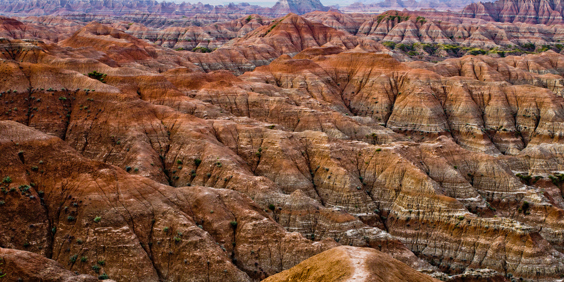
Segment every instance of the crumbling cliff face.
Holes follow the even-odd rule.
[[[0,212],[0,248],[38,254],[63,277],[74,272],[122,281],[196,280],[201,281],[259,281],[288,269],[272,280],[303,274],[303,269],[312,266],[329,249],[363,265],[349,270],[350,274],[380,264],[383,252],[396,259],[385,263],[419,282],[432,279],[407,267],[444,280],[524,278],[551,281],[564,274],[562,250],[564,246],[561,145],[564,115],[561,85],[564,56],[554,52],[497,58],[486,56],[467,56],[436,62],[400,62],[381,44],[290,14],[251,31],[210,54],[183,52],[152,44],[115,27],[98,23],[85,25],[57,43],[5,38],[0,69],[3,81],[0,87]],[[247,60],[254,71],[239,67]]]

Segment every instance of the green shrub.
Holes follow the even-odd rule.
[[[192,49],[192,52],[207,53],[212,53],[210,52],[214,51],[206,47],[196,47]]]
[[[231,221],[230,224],[233,228],[236,228],[238,224],[237,221]]]
[[[100,222],[102,218],[98,216],[97,215],[94,219],[94,222],[99,223]]]
[[[555,186],[560,187],[563,182],[564,184],[564,174],[556,174],[554,175],[550,175],[548,176],[551,181]]]
[[[426,23],[426,21],[425,17],[417,16],[416,21],[416,23],[419,22],[422,24]]]
[[[97,265],[93,265],[92,268],[92,269],[95,273],[99,273],[99,272],[101,268],[101,267]]]
[[[388,48],[390,49],[394,49],[396,45],[396,43],[391,41],[384,41],[386,42],[382,42],[382,46],[383,45]]]
[[[482,49],[476,48],[470,50],[469,49],[468,54],[473,55],[484,55],[488,53],[488,51]]]
[[[400,43],[402,44],[397,44],[395,47],[395,49],[398,49],[404,52],[414,51],[413,44],[406,44]]]
[[[74,255],[69,258],[69,259],[71,263],[73,263],[77,261],[78,257],[77,255]]]
[[[91,71],[93,72],[88,73],[88,77],[98,80],[104,83],[106,82],[104,81],[107,75],[102,73],[100,73],[96,71]]]
[[[527,51],[532,52],[536,49],[536,45],[533,43],[524,43],[526,44],[521,44],[521,48]]]
[[[530,210],[530,206],[529,202],[525,201],[524,201],[520,209],[524,214],[530,214],[529,208]]]
[[[516,176],[520,178],[525,184],[530,185],[532,178],[532,176],[525,174],[517,173]]]

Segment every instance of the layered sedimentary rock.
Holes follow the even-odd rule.
[[[472,3],[463,9],[461,13],[463,16],[483,19],[492,21],[507,22],[520,22],[536,24],[546,24],[550,25],[563,23],[563,8],[560,2],[548,0],[499,0],[494,2],[484,2]]]
[[[398,261],[384,254],[372,249],[365,248],[343,247],[337,247],[317,255],[286,271],[270,277],[264,281],[268,282],[281,281],[438,281],[415,271]]]
[[[478,1],[470,0],[438,1],[434,1],[422,0],[418,1],[414,0],[386,0],[378,2],[366,1],[359,1],[356,3],[340,8],[341,11],[348,13],[381,13],[390,10],[409,10],[413,11],[418,10],[457,11],[461,10],[468,5]]]
[[[265,65],[282,54],[293,55],[309,47],[339,47],[343,50],[355,48],[371,52],[386,52],[403,61],[419,60],[438,61],[446,58],[489,53],[496,56],[517,55],[535,51],[539,52],[550,49],[560,53],[563,49],[558,42],[564,37],[559,26],[534,25],[521,23],[498,23],[460,17],[456,18],[451,14],[433,15],[427,19],[428,13],[418,13],[390,11],[377,16],[364,14],[343,14],[332,11],[310,13],[303,16],[290,15],[274,19],[257,15],[221,17],[202,17],[196,16],[180,20],[157,16],[132,15],[128,17],[95,16],[82,18],[33,17],[23,18],[18,21],[6,18],[7,26],[5,37],[13,39],[39,40],[46,43],[59,42],[85,26],[89,20],[109,24],[115,29],[114,33],[124,32],[145,41],[182,52],[187,59],[207,71],[228,69],[237,74],[252,70],[257,66]]]
[[[243,17],[232,21],[208,25],[203,27],[193,26],[187,28],[181,27],[172,27],[161,30],[154,30],[141,25],[127,25],[124,31],[138,38],[145,39],[161,46],[177,49],[182,49],[190,51],[198,47],[204,47],[210,50],[220,47],[232,39],[243,37],[250,32],[261,26],[270,24],[271,20],[255,14]]]
[[[380,43],[355,37],[345,32],[324,25],[320,23],[312,22],[295,14],[289,14],[275,20],[269,25],[265,25],[255,29],[244,36],[232,41],[211,53],[199,53],[189,52],[184,54],[190,61],[208,71],[223,69],[228,69],[237,74],[252,70],[258,66],[266,65],[283,54],[294,55],[308,48],[334,46],[343,49],[352,49],[357,47],[372,51],[386,50]]]
[[[63,51],[56,48],[47,50],[37,45],[37,55],[32,57],[21,55],[17,59],[31,61],[23,64],[21,69],[9,63],[3,67],[16,79],[27,77],[31,87],[9,83],[5,84],[9,89],[3,92],[3,98],[10,99],[28,91],[29,95],[26,99],[16,99],[16,103],[8,101],[6,111],[8,119],[14,119],[70,141],[71,145],[90,158],[112,163],[126,169],[174,186],[203,184],[244,191],[267,207],[267,200],[279,206],[286,201],[288,210],[292,210],[301,221],[309,219],[316,209],[324,212],[318,219],[325,221],[332,227],[324,231],[329,235],[324,238],[337,238],[344,243],[367,244],[365,238],[384,244],[383,249],[393,251],[399,258],[414,264],[426,266],[398,241],[376,227],[368,226],[355,217],[325,208],[306,196],[298,193],[286,196],[278,190],[277,185],[264,177],[255,177],[252,172],[254,166],[247,167],[240,158],[215,139],[214,133],[222,123],[213,126],[182,112],[188,112],[206,118],[208,113],[216,117],[225,116],[211,104],[204,105],[199,101],[182,95],[162,76],[156,76],[152,79],[138,70],[131,70],[140,63],[147,68],[159,69],[155,56],[162,50],[150,48],[143,43],[98,25],[91,25],[60,44],[68,48],[81,48],[88,38],[98,37],[96,44],[91,44],[92,53],[106,52],[110,55],[98,56],[99,60],[106,62],[111,59],[121,71],[119,75],[107,65],[92,62],[92,58],[76,57],[72,63],[59,62],[59,66],[76,70],[70,72],[59,69],[51,69],[45,64],[59,60],[52,56]],[[272,250],[262,248],[255,244],[251,249],[241,252],[242,257],[229,256],[248,271],[248,275],[253,279],[265,277],[287,268],[335,243],[332,242],[312,248],[313,254],[299,250],[305,257],[292,255],[293,262],[286,263],[283,258],[275,259],[283,264],[262,266],[256,261],[268,252],[269,264],[272,264]],[[84,256],[90,264],[92,253],[77,253],[69,247],[50,245],[48,238],[41,239],[22,237],[22,242],[13,241],[10,233],[3,244],[14,249],[21,245],[64,263],[74,269],[74,261],[81,261],[77,266],[83,272],[97,265],[85,265],[81,260]],[[177,233],[188,234],[186,230],[173,230],[172,223],[162,226],[158,232],[151,227],[140,228],[145,224],[133,221],[136,234],[123,235],[147,238],[148,234],[169,234],[175,244],[181,244],[181,236]],[[145,265],[146,271],[153,269],[153,273],[141,272],[136,277],[172,277],[184,272],[162,269],[156,255],[150,254],[140,261],[156,265],[152,268]],[[119,263],[104,254],[105,267],[98,265],[112,278],[119,280],[134,274],[124,265],[127,261]],[[88,245],[87,236],[64,231],[66,227],[61,226],[53,219],[52,225],[44,224],[46,232],[37,236],[44,236],[55,229],[63,239],[55,237],[49,240],[66,240],[71,236],[80,240],[79,247]],[[196,202],[192,206],[202,213],[200,218],[191,220],[208,230],[208,222],[218,221],[205,218],[222,214],[217,206],[201,206]],[[129,126],[119,130],[121,121],[102,112],[119,112],[123,109],[136,108],[140,111],[127,111],[130,115],[124,116],[125,120],[138,120],[141,131],[131,131]],[[70,223],[84,222],[88,227],[97,216],[92,215],[93,219],[78,218],[79,213],[71,208],[77,205],[68,202],[63,221]],[[115,248],[125,248],[135,256],[139,255],[140,247],[161,243],[143,239],[130,246],[119,245],[120,239],[116,238]],[[234,250],[233,241],[227,241],[225,230],[209,231],[219,237],[216,242],[228,250]],[[99,81],[76,71],[88,73],[93,69],[111,74]],[[197,152],[207,147],[211,155],[198,154],[187,159],[177,157],[185,150]],[[149,111],[157,111],[148,115],[143,108],[149,109],[153,107],[142,98],[160,105],[169,105],[179,112],[167,110],[158,106]],[[15,173],[7,172],[11,180],[4,188],[9,192],[16,181]],[[167,95],[156,94],[163,83],[172,87]],[[150,219],[145,215],[131,214],[124,222],[138,218]],[[353,119],[347,118],[344,122],[357,127],[364,126]],[[235,272],[224,277],[229,280],[243,280]],[[183,72],[198,74],[197,68],[193,65]],[[202,135],[194,132],[194,126],[204,125]],[[16,203],[8,195],[3,201],[7,205]],[[41,195],[51,195],[51,190],[41,187]],[[162,259],[170,259],[170,251],[165,248]],[[88,120],[93,124],[87,129],[79,125]],[[181,116],[186,116],[184,127],[177,123]],[[43,164],[44,160],[31,160],[27,157],[29,163]],[[264,235],[266,231],[261,227],[252,227],[247,227],[259,231]],[[59,156],[65,157],[56,150],[42,148]],[[200,201],[198,195],[185,196],[194,201]],[[27,114],[21,109],[31,107],[33,114]],[[220,268],[225,262],[209,261]],[[237,124],[227,122],[224,126],[229,129]],[[116,104],[123,95],[130,96],[126,100]],[[203,113],[193,108],[209,107]],[[80,54],[71,52],[64,55],[74,57]],[[140,185],[130,180],[123,180],[135,186]],[[82,188],[88,186],[84,180],[80,180]],[[289,242],[295,243],[297,238],[288,237]],[[148,132],[144,130],[154,126],[159,127]],[[197,245],[196,250],[204,250],[203,245]],[[182,148],[190,144],[195,150]],[[296,229],[305,232],[300,223]],[[256,183],[252,189],[249,185],[249,181]],[[268,130],[263,125],[255,129]],[[70,167],[82,167],[71,162]],[[339,123],[340,115],[333,114]],[[65,177],[60,181],[73,182]],[[155,200],[155,195],[147,195],[150,199]],[[160,111],[156,119],[150,117]],[[42,197],[38,195],[29,195],[36,199]],[[73,199],[76,204],[84,199]],[[51,187],[55,189],[58,184],[52,183]],[[61,255],[54,256],[49,252],[55,252]],[[249,156],[257,149],[250,149]],[[185,143],[189,135],[192,141]],[[121,222],[114,228],[122,228]],[[51,160],[55,163],[68,161]],[[140,137],[147,133],[148,139]],[[288,253],[290,249],[284,248],[284,253]],[[195,76],[191,81],[200,81]],[[17,146],[24,143],[16,140]],[[210,203],[208,198],[201,203]],[[88,87],[77,90],[77,86]],[[113,132],[110,136],[102,132]],[[158,205],[153,202],[142,204]],[[242,223],[238,217],[237,226]],[[23,231],[15,230],[13,235]],[[120,47],[124,52],[116,52]],[[200,274],[208,276],[208,271]],[[270,211],[275,218],[279,216]],[[7,127],[3,132],[11,131]],[[46,155],[44,159],[53,159]],[[109,208],[99,207],[103,211]],[[169,128],[174,128],[174,135]],[[13,224],[21,225],[16,220]],[[200,262],[205,260],[195,257]],[[148,118],[139,120],[140,116]],[[51,208],[59,210],[63,207]],[[17,184],[23,186],[32,184]],[[226,270],[230,271],[228,263]],[[209,270],[218,273],[222,271]]]
[[[560,26],[550,26],[519,23],[514,24],[489,22],[483,20],[467,19],[462,17],[454,18],[447,14],[443,15],[436,15],[418,12],[407,12],[389,11],[380,15],[362,16],[334,13],[311,13],[303,16],[309,20],[322,23],[340,30],[344,30],[352,34],[380,41],[386,41],[400,43],[454,44],[458,46],[477,47],[498,47],[508,45],[520,45],[528,43],[539,45],[559,42],[562,38],[562,30]]]
[[[299,235],[287,233],[246,197],[232,191],[193,187],[185,189],[174,189],[138,176],[129,176],[125,171],[83,158],[59,139],[42,134],[13,122],[2,122],[4,162],[12,164],[10,171],[4,170],[5,177],[3,183],[3,209],[6,216],[2,226],[4,230],[1,243],[3,247],[22,248],[56,260],[72,271],[95,274],[103,272],[115,280],[140,281],[157,280],[161,277],[177,280],[187,276],[200,280],[206,279],[240,281],[249,280],[249,276],[258,278],[262,275],[269,275],[290,267],[304,259],[327,248],[327,243],[313,244]],[[18,206],[37,211],[33,218],[18,213]],[[42,170],[32,168],[35,174],[26,175],[26,165],[35,164]],[[248,274],[236,268],[235,263],[247,270]],[[266,227],[264,220],[270,220],[272,226]],[[259,263],[262,257],[268,261],[266,265]],[[12,155],[11,150],[23,150]],[[52,174],[55,178],[40,176]],[[63,172],[56,175],[53,170]]]
[[[212,5],[199,3],[195,4],[185,2],[181,3],[149,1],[114,1],[110,2],[100,1],[90,1],[76,0],[65,2],[47,1],[44,0],[40,1],[4,1],[0,3],[0,13],[7,15],[28,15],[32,16],[55,15],[80,14],[92,14],[117,16],[138,13],[167,15],[172,16],[176,15],[185,16],[199,14],[224,14],[235,13],[240,14],[251,13],[262,10],[269,11],[269,9],[254,5],[250,5],[247,3],[223,5],[216,6]]]
[[[0,277],[7,281],[40,281],[53,282],[58,281],[69,282],[73,281],[86,282],[94,282],[99,280],[93,276],[85,275],[84,274],[78,275],[66,269],[61,265],[54,261],[37,254],[21,250],[0,248]]]
[[[326,11],[330,9],[324,6],[319,0],[283,0],[279,1],[271,8],[254,5],[247,3],[230,3],[227,5],[214,5],[198,3],[195,4],[186,2],[174,3],[151,1],[111,1],[113,2],[75,0],[64,2],[60,2],[44,0],[30,2],[28,1],[5,1],[0,2],[0,13],[4,15],[15,16],[24,16],[71,15],[74,17],[80,17],[82,16],[91,17],[92,15],[125,17],[136,14],[151,15],[156,15],[174,17],[202,15],[225,15],[234,14],[238,15],[253,14],[257,14],[273,16],[280,16],[289,13],[293,13],[302,14],[318,10],[321,11]]]
[[[257,281],[291,268],[313,256],[340,245],[370,248],[386,253],[410,267],[443,280],[523,278],[551,281],[564,273],[563,251],[564,247],[561,145],[563,127],[562,92],[563,56],[554,52],[507,57],[469,56],[439,62],[400,62],[397,55],[378,43],[351,34],[362,16],[335,16],[327,20],[340,28],[323,25],[320,12],[311,20],[291,14],[250,30],[212,53],[177,51],[150,43],[121,30],[122,24],[90,23],[57,43],[5,38],[0,66],[4,81],[0,86],[0,151],[0,211],[7,216],[0,218],[0,247],[28,251],[56,261],[71,271],[123,281],[148,280]],[[407,21],[392,17],[383,24],[399,26]],[[407,24],[421,27],[428,23],[416,18]],[[243,31],[245,25],[239,19],[231,25]],[[302,275],[299,267],[287,275]]]
[[[267,63],[282,54],[294,55],[305,48],[316,47],[339,47],[343,50],[359,47],[365,51],[387,52],[404,61],[423,59],[431,61],[452,57],[460,57],[466,54],[481,54],[490,53],[497,56],[512,54],[517,55],[529,52],[551,49],[558,52],[563,51],[558,42],[563,38],[561,28],[557,26],[534,25],[521,23],[498,23],[459,17],[448,14],[428,17],[429,13],[391,11],[377,16],[364,14],[346,14],[332,12],[312,12],[301,17],[295,15],[272,19],[254,15],[242,17],[236,20],[204,26],[174,27],[160,29],[138,24],[114,23],[114,27],[136,37],[150,41],[155,44],[184,51],[191,61],[203,67],[206,71],[222,69],[231,69],[236,75]],[[269,40],[271,36],[277,40]],[[379,45],[383,42],[386,47]],[[212,54],[198,54],[203,52]]]
[[[289,13],[304,14],[309,12],[318,11],[326,11],[330,9],[324,6],[319,0],[280,0],[272,7],[272,12],[275,14],[280,14],[284,15]]]

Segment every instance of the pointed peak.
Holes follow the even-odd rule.
[[[315,11],[328,11],[330,7],[326,7],[318,0],[279,0],[272,8],[273,13],[277,14],[294,13],[299,15]]]

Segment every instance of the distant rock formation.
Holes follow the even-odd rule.
[[[504,22],[521,22],[535,24],[560,24],[564,23],[563,15],[564,9],[560,1],[550,0],[499,0],[493,3],[489,2],[484,3],[480,2],[471,4],[462,10],[462,14],[467,17],[476,18],[493,21]]]
[[[330,7],[326,7],[318,0],[279,0],[272,9],[272,12],[276,14],[280,14],[284,15],[290,13],[303,14],[315,11],[328,11]]]
[[[302,14],[318,10],[321,11],[329,11],[328,7],[323,6],[319,0],[281,0],[272,8],[265,7],[243,3],[223,5],[213,5],[198,3],[194,4],[186,2],[179,3],[167,2],[159,2],[151,0],[145,1],[136,0],[130,1],[123,0],[105,1],[95,0],[91,1],[83,0],[56,1],[50,0],[39,0],[35,1],[19,0],[0,0],[0,15],[11,16],[76,15],[87,14],[94,15],[119,16],[137,14],[166,15],[176,17],[212,14],[213,15],[227,15],[236,14],[241,15],[256,14],[272,16],[281,16],[291,12],[298,14]]]
[[[35,1],[17,0],[0,0],[0,14],[5,15],[25,15],[30,16],[53,15],[85,14],[106,15],[116,16],[139,13],[181,16],[189,16],[197,14],[243,14],[262,13],[267,14],[270,12],[270,8],[263,7],[246,3],[222,5],[213,5],[198,3],[194,4],[185,2],[180,3],[166,2],[159,2],[151,0],[144,1],[136,0],[130,1],[122,0],[106,1],[94,0],[90,1],[84,0],[55,1],[51,0],[39,0]]]
[[[380,1],[366,0],[362,0],[345,7],[339,8],[342,11],[349,13],[379,13],[391,10],[402,10],[404,9],[413,11],[416,10],[459,11],[463,9],[470,4],[476,2],[476,0],[422,0],[418,1],[414,0],[386,0]]]

